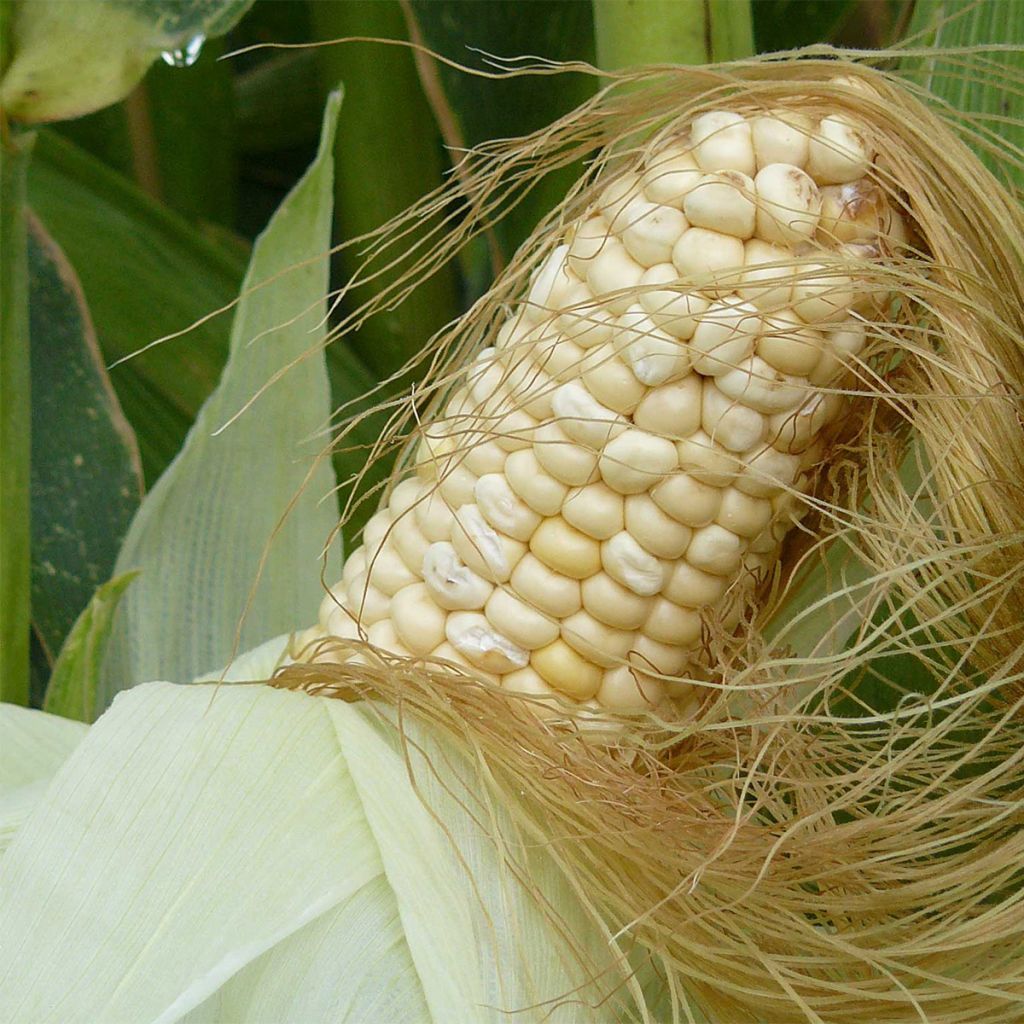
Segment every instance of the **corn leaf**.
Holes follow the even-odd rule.
[[[45,697],[44,709],[48,712],[83,722],[93,722],[98,710],[96,692],[98,688],[103,658],[113,622],[114,614],[125,591],[139,573],[132,571],[116,577],[99,587],[87,606],[82,612],[64,643],[53,669]]]
[[[307,621],[313,621],[322,595],[319,579],[320,553],[336,525],[335,479],[329,460],[313,461],[322,443],[310,438],[329,417],[330,398],[323,356],[317,349],[324,336],[332,177],[331,148],[340,98],[336,94],[328,103],[319,155],[257,242],[232,327],[231,355],[218,388],[202,409],[181,453],[143,502],[119,556],[116,572],[142,568],[143,576],[123,600],[110,642],[100,693],[103,705],[119,690],[145,680],[166,677],[189,680],[228,662],[236,648],[245,649]],[[341,566],[337,544],[328,549],[327,574],[334,576]]]
[[[67,634],[99,585],[110,577],[119,548],[142,494],[141,466],[133,432],[124,417],[111,386],[76,275],[63,253],[35,218],[29,229],[29,288],[31,345],[32,443],[31,488],[32,507],[32,625],[52,664]]]
[[[487,806],[477,774],[452,749],[414,728],[406,735],[411,762],[392,723],[371,708],[258,686],[178,686],[152,683],[121,695],[59,772],[9,847],[0,876],[0,1019],[46,1021],[148,1020],[165,1022],[364,1021],[500,1022],[516,1009],[557,1022],[621,1019],[615,1000],[592,1009],[598,994],[585,979],[609,964],[606,937],[586,923],[549,861],[539,851],[527,855],[502,811]],[[551,900],[566,922],[563,934],[548,925],[526,887]],[[507,869],[505,854],[525,857],[531,873],[523,880]],[[491,812],[486,832],[477,819]],[[502,843],[487,838],[493,824]],[[561,996],[562,1006],[541,1005]]]
[[[246,11],[254,0],[113,0],[25,0],[14,7],[12,58],[0,83],[0,103],[12,117],[28,122],[52,121],[80,116],[118,101],[136,85],[153,61],[163,53],[174,63],[192,63],[206,37],[225,33]]]

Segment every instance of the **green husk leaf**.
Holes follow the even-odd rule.
[[[135,437],[120,408],[106,372],[85,301],[73,267],[36,218],[29,224],[29,267],[32,393],[32,624],[52,663],[68,632],[96,590],[111,574],[121,542],[142,495],[142,474]]]
[[[322,352],[331,210],[332,163],[330,153],[340,99],[336,93],[327,105],[319,155],[257,242],[233,323],[231,355],[218,388],[202,409],[181,453],[143,502],[119,556],[117,573],[140,567],[145,574],[123,601],[111,640],[99,694],[103,705],[119,690],[145,680],[164,677],[190,679],[227,663],[235,650],[250,647],[314,617],[322,595],[318,574],[323,544],[337,524],[334,474],[328,458],[313,462],[321,445],[309,440],[326,423],[330,413],[329,389]],[[339,547],[335,542],[327,551],[327,573],[332,576],[340,569]]]
[[[0,103],[13,118],[28,122],[46,122],[80,116],[106,106],[126,96],[162,52],[173,53],[229,29],[250,6],[253,0],[75,0],[25,0],[16,6],[13,28],[13,56],[0,85]]]
[[[518,1009],[556,1021],[620,1020],[617,1001],[600,1004],[586,975],[608,963],[607,940],[584,919],[543,852],[525,853],[506,813],[487,804],[483,785],[464,757],[411,725],[403,743],[392,723],[369,707],[258,686],[176,686],[152,683],[120,696],[59,773],[8,849],[0,882],[0,1017],[35,1021],[145,1020],[203,1022],[387,1020],[499,1022]],[[555,903],[567,930],[560,935],[548,924],[530,890]],[[506,868],[507,854],[523,857],[533,870],[519,878]]]
[[[97,589],[92,599],[76,621],[57,658],[46,693],[44,711],[86,723],[94,720],[98,710],[97,693],[103,659],[111,631],[115,611],[128,586],[138,575],[138,571],[131,571],[111,579]]]

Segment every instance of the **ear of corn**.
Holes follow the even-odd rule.
[[[708,635],[734,628],[753,591],[769,576],[787,533],[803,514],[827,442],[840,428],[848,400],[840,393],[844,371],[862,354],[883,295],[872,294],[856,270],[904,240],[903,220],[871,178],[873,151],[862,130],[841,115],[811,118],[795,110],[748,114],[722,110],[705,113],[652,143],[640,159],[610,179],[588,211],[549,246],[522,300],[466,371],[438,417],[421,429],[413,475],[401,481],[366,527],[363,546],[348,559],[343,578],[324,598],[317,627],[298,638],[308,657],[352,657],[308,644],[319,637],[363,638],[392,653],[441,659],[533,697],[568,698],[592,710],[681,712],[694,700],[689,680],[708,660]]]

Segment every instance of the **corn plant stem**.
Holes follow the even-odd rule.
[[[29,695],[30,561],[30,440],[29,335],[25,188],[27,167],[34,135],[11,135],[0,142],[0,238],[4,239],[0,255],[0,700],[27,706]]]
[[[754,53],[750,0],[593,0],[598,64],[607,71],[648,63],[698,64],[746,57]]]

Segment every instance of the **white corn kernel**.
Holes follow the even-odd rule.
[[[336,611],[344,606],[348,584],[352,581],[343,579],[328,589],[319,606],[317,620],[320,627],[326,629],[329,617]]]
[[[491,526],[516,540],[527,541],[541,521],[541,516],[533,510],[514,494],[503,474],[493,473],[480,477],[475,488],[476,503],[482,515]]]
[[[633,421],[636,426],[651,433],[676,440],[687,437],[700,427],[702,390],[700,378],[695,374],[690,374],[682,379],[650,389],[633,413]]]
[[[561,622],[561,637],[563,641],[589,661],[604,668],[608,668],[623,663],[634,641],[634,633],[615,629],[600,622],[584,611],[580,611]]]
[[[758,169],[776,163],[792,164],[803,169],[807,162],[809,151],[809,138],[812,128],[810,119],[791,111],[779,111],[769,115],[755,118],[751,125],[753,146]]]
[[[653,486],[674,470],[676,463],[676,451],[672,441],[637,429],[629,429],[610,441],[605,447],[599,462],[600,474],[611,488],[624,494],[638,493]]]
[[[586,280],[589,264],[615,238],[606,222],[602,216],[595,216],[587,220],[577,228],[573,234],[567,258],[570,269],[582,280]]]
[[[676,268],[669,260],[648,268],[641,279],[640,285],[642,289],[638,295],[640,305],[656,325],[675,338],[687,341],[695,331],[698,316],[708,307],[709,301],[704,295],[689,289]],[[658,288],[659,284],[669,286],[664,288]]]
[[[451,542],[466,566],[487,580],[499,583],[508,581],[513,568],[526,550],[525,544],[498,533],[488,524],[476,505],[467,503],[463,505],[455,512]]]
[[[522,696],[529,699],[522,702],[528,709],[530,713],[542,719],[549,719],[557,716],[559,703],[556,691],[532,668],[526,667],[500,677],[500,686],[509,693]]]
[[[446,541],[432,543],[423,559],[423,579],[437,605],[449,611],[462,610],[476,610],[483,607],[494,589],[492,584],[466,566],[462,561],[452,544]]]
[[[722,487],[732,482],[742,470],[742,465],[737,457],[711,438],[702,430],[697,430],[689,437],[676,443],[676,450],[679,464],[683,470],[698,481],[716,487]]]
[[[541,420],[549,418],[552,414],[552,397],[558,385],[552,380],[551,376],[533,362],[532,351],[510,368],[506,384],[509,401],[535,419]],[[478,472],[470,460],[472,452],[467,455],[467,465]]]
[[[650,267],[670,260],[673,247],[688,225],[686,217],[678,210],[670,206],[650,203],[643,200],[636,200],[628,208],[626,214],[628,223],[621,235],[623,244],[632,258],[643,267]]]
[[[691,134],[696,162],[705,172],[734,169],[751,176],[755,173],[755,161],[750,126],[742,115],[727,111],[713,111],[698,116],[692,121]]]
[[[613,331],[614,315],[600,303],[594,300],[592,293],[587,285],[581,285],[579,291],[573,293],[576,300],[564,310],[557,320],[556,325],[565,337],[583,348],[589,349],[610,341]]]
[[[464,466],[477,476],[502,472],[508,453],[501,448],[495,441],[480,437],[475,437],[467,441],[464,459]]]
[[[453,513],[439,492],[429,488],[426,495],[416,506],[413,514],[422,533],[431,542],[446,540],[450,537]]]
[[[640,382],[648,386],[656,386],[682,378],[690,371],[689,349],[670,335],[660,330],[640,305],[632,307],[618,319],[613,340],[613,345],[620,357],[631,369]]]
[[[386,618],[372,624],[366,631],[367,641],[370,645],[387,654],[409,657],[413,654],[404,645],[399,638],[391,618]],[[364,656],[359,656],[353,660],[365,663],[368,659]]]
[[[750,238],[754,234],[756,214],[754,183],[746,174],[733,170],[725,170],[703,176],[696,188],[690,191],[685,200],[684,209],[685,218],[694,227],[709,229],[744,240]]]
[[[673,251],[672,262],[688,284],[695,285],[716,294],[724,294],[734,289],[739,281],[744,261],[744,242],[739,238],[704,228],[692,227],[681,236]]]
[[[530,665],[552,688],[578,700],[584,700],[593,697],[599,689],[603,674],[601,668],[589,661],[559,638],[551,644],[531,653]]]
[[[855,362],[865,346],[866,340],[866,330],[863,321],[849,320],[830,329],[826,328],[823,332],[823,346],[821,358],[808,379],[815,387],[825,387],[836,383],[846,367]]]
[[[569,486],[582,486],[598,479],[598,453],[570,439],[557,422],[553,421],[542,425],[537,432],[534,452],[543,469],[554,478]]]
[[[631,257],[620,241],[612,240],[587,264],[587,282],[596,297],[600,298],[612,313],[619,314],[625,311],[633,301],[631,290],[637,287],[645,269]]]
[[[660,592],[667,577],[667,565],[641,547],[629,533],[623,531],[603,543],[600,550],[602,566],[611,578],[640,596],[652,596]]]
[[[872,157],[870,149],[862,134],[844,115],[839,114],[823,118],[810,140],[807,170],[819,184],[843,184],[860,178],[865,174]]]
[[[388,499],[388,507],[394,520],[398,519],[401,515],[414,508],[424,493],[423,483],[414,477],[407,477],[395,486]]]
[[[718,575],[732,575],[738,568],[746,546],[738,535],[716,523],[696,529],[685,557],[688,562],[696,568]]]
[[[418,576],[409,569],[388,542],[377,551],[369,554],[366,573],[371,584],[386,595],[391,596],[404,587],[418,581]]]
[[[430,542],[421,532],[412,513],[407,511],[398,515],[393,525],[390,536],[390,542],[409,570],[416,574],[420,573],[425,553],[429,546]]]
[[[429,655],[433,659],[439,659],[451,663],[474,677],[481,678],[493,685],[500,685],[506,677],[500,676],[494,673],[485,672],[474,664],[457,650],[446,640]]]
[[[470,470],[460,463],[451,462],[442,469],[437,482],[438,490],[450,507],[455,508],[472,500],[477,477]]]
[[[769,499],[761,497],[753,497],[733,487],[723,489],[722,502],[716,522],[731,533],[743,538],[751,538],[758,535],[768,524],[772,516],[772,507]]]
[[[797,409],[778,414],[770,418],[768,425],[768,438],[771,445],[780,451],[790,454],[799,454],[807,450],[815,441],[826,426],[837,418],[844,406],[844,397],[838,393],[819,392],[814,394]]]
[[[632,371],[616,354],[612,345],[607,344],[591,350],[589,358],[582,371],[582,379],[587,388],[598,401],[617,412],[627,415],[632,413],[646,393],[646,388],[635,376]]]
[[[519,497],[533,510],[543,516],[550,516],[556,514],[562,506],[569,490],[568,486],[547,474],[537,459],[533,449],[527,448],[510,454],[505,465],[505,475],[513,492]]]
[[[729,583],[727,578],[698,569],[685,560],[680,560],[674,565],[663,592],[665,597],[676,604],[695,609],[706,608],[716,603],[724,594]]]
[[[658,681],[627,665],[621,665],[607,670],[603,675],[601,686],[595,698],[601,706],[613,711],[628,712],[651,710],[661,704],[665,697],[665,687]]]
[[[760,412],[769,414],[794,409],[807,394],[808,386],[806,381],[780,373],[759,356],[753,355],[736,368],[718,377],[716,381],[717,387],[733,400],[747,405]]]
[[[391,528],[392,520],[391,511],[387,508],[382,508],[369,518],[363,529],[362,542],[369,553],[377,552],[385,542]]]
[[[761,413],[726,396],[715,385],[711,379],[704,382],[702,409],[702,426],[705,433],[712,439],[730,451],[740,453],[749,451],[762,443],[766,436],[768,428],[767,420]]]
[[[704,526],[713,521],[720,505],[721,492],[719,487],[707,484],[684,472],[680,472],[672,475],[651,490],[651,498],[665,513],[675,520],[690,527]]]
[[[625,498],[625,530],[646,550],[658,557],[672,560],[681,557],[690,542],[693,530],[664,513],[648,494],[635,494]]]
[[[842,269],[842,263],[834,260],[831,264],[817,263],[803,263],[798,266],[793,289],[793,309],[806,323],[822,323],[846,318],[856,298],[852,280]]]
[[[617,176],[605,187],[597,201],[598,210],[613,232],[620,233],[628,226],[627,212],[632,203],[640,197],[640,176],[632,172],[626,172]]]
[[[767,166],[758,172],[754,182],[757,194],[756,226],[758,236],[764,241],[795,246],[812,238],[817,230],[821,213],[821,197],[817,186],[809,175],[793,164],[775,163]]]
[[[636,638],[628,657],[629,663],[641,671],[651,675],[672,677],[681,674],[688,666],[690,658],[689,650],[670,644],[665,644],[641,633]]]
[[[527,553],[513,571],[510,584],[516,594],[527,603],[556,618],[564,618],[579,610],[582,605],[580,582],[552,570],[532,554]]]
[[[335,607],[328,617],[325,629],[326,634],[343,639],[361,639],[363,625],[356,618],[352,612],[345,608]]]
[[[600,548],[597,541],[569,524],[560,515],[543,521],[531,537],[530,550],[536,557],[555,572],[577,580],[584,579],[600,570],[601,562]]]
[[[540,268],[534,278],[526,300],[526,306],[529,313],[538,317],[551,313],[560,308],[562,299],[572,283],[567,262],[570,245],[561,245],[552,251]]]
[[[497,631],[482,613],[461,611],[448,614],[445,625],[445,634],[452,647],[476,666],[488,672],[502,674],[524,668],[529,662],[529,653]]]
[[[361,545],[358,549],[350,554],[345,560],[342,573],[342,584],[347,587],[348,583],[357,575],[365,571],[367,562],[367,553],[365,545]]]
[[[623,497],[603,483],[598,482],[587,486],[571,491],[562,507],[562,517],[571,525],[589,536],[599,540],[605,540],[622,530],[624,522],[624,502]]]
[[[767,447],[747,458],[745,472],[734,481],[736,488],[754,497],[771,497],[793,484],[799,470],[799,459],[795,456],[779,451],[772,447]]]
[[[612,627],[623,630],[635,630],[643,623],[649,611],[652,597],[639,595],[612,579],[606,572],[600,572],[581,582],[582,607],[594,618]]]
[[[521,600],[512,593],[501,588],[495,588],[484,610],[485,616],[497,631],[526,650],[534,650],[552,642],[559,636],[559,625]]]
[[[625,429],[627,423],[620,414],[601,404],[579,380],[559,385],[552,398],[552,410],[560,428],[568,437],[595,450],[599,450],[613,436]]]
[[[662,597],[657,597],[641,630],[644,635],[658,642],[686,648],[695,647],[701,637],[702,627],[701,616],[696,610],[678,605]]]
[[[740,297],[760,310],[769,311],[786,309],[791,301],[793,289],[794,268],[792,255],[787,251],[756,238],[745,243],[744,256],[744,269],[736,290]]]
[[[762,329],[762,322],[757,310],[751,303],[739,301],[735,296],[728,296],[712,303],[700,317],[690,343],[691,356],[694,369],[705,375],[719,375],[737,366],[751,354]]]
[[[824,342],[822,333],[809,327],[791,310],[779,310],[765,316],[763,331],[757,345],[757,354],[774,368],[782,373],[808,378],[821,360]]]
[[[432,600],[430,591],[425,584],[416,583],[401,590],[393,597],[390,614],[395,631],[401,643],[412,653],[421,656],[430,654],[445,638],[446,613]]]
[[[644,194],[650,201],[681,209],[686,196],[691,189],[696,186],[702,174],[690,150],[681,146],[669,144],[649,158],[641,182]]]

